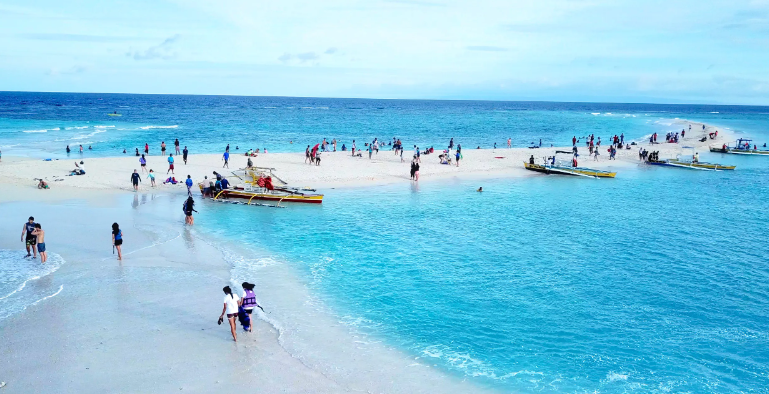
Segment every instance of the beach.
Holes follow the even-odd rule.
[[[208,392],[219,390],[302,393],[328,392],[413,393],[500,392],[510,380],[530,390],[547,383],[552,392],[584,386],[557,386],[562,378],[539,370],[536,363],[503,372],[469,351],[453,349],[453,342],[415,346],[412,339],[391,340],[398,331],[392,327],[377,333],[382,323],[352,312],[344,299],[328,295],[325,272],[335,267],[307,258],[308,272],[287,255],[273,253],[281,247],[261,248],[243,239],[265,236],[302,240],[301,235],[278,232],[279,217],[265,211],[231,211],[201,201],[196,226],[184,226],[181,206],[187,194],[183,182],[189,174],[196,185],[219,171],[235,185],[242,183],[229,172],[245,167],[247,159],[242,151],[231,149],[230,168],[222,168],[222,154],[190,154],[186,165],[174,154],[177,185],[163,184],[168,167],[165,156],[149,155],[147,168],[155,170],[158,185],[153,188],[134,154],[94,158],[74,152],[68,157],[46,161],[39,158],[4,156],[0,168],[0,182],[5,192],[0,198],[0,213],[5,219],[0,226],[0,248],[6,256],[24,256],[23,244],[18,241],[19,228],[30,214],[45,226],[48,248],[58,265],[54,271],[24,282],[23,289],[5,297],[7,302],[25,296],[23,310],[14,310],[0,322],[4,334],[0,373],[6,392],[76,393],[107,392]],[[474,149],[471,144],[463,145],[460,166],[439,164],[438,152],[421,156],[420,182],[410,181],[408,171],[413,150],[406,148],[402,160],[385,145],[371,157],[353,157],[349,151],[322,152],[320,166],[305,164],[303,153],[261,153],[252,159],[255,166],[275,169],[275,174],[292,186],[313,188],[362,205],[354,208],[354,222],[375,211],[405,184],[427,201],[454,188],[473,193],[476,187],[491,184],[489,196],[496,196],[495,184],[527,191],[527,183],[541,184],[542,175],[523,169],[532,155],[538,164],[557,150],[572,151],[566,140],[559,147]],[[609,160],[604,140],[599,162],[588,156],[583,138],[578,144],[581,166],[617,172],[618,182],[634,182],[645,167],[638,157],[639,148],[660,152],[661,159],[689,153],[684,146],[706,153],[708,145],[730,142],[734,135],[710,124],[704,133],[720,130],[718,138],[700,142],[703,132],[691,132],[677,144],[641,142],[617,153],[617,160]],[[234,343],[225,324],[219,327],[215,321],[221,311],[222,287],[228,285],[240,292],[240,281],[256,283],[258,300],[268,313],[258,312],[253,334],[238,330],[238,342]],[[125,235],[124,261],[118,262],[111,248],[109,227],[112,222],[120,223]],[[600,384],[611,389],[628,379],[623,369],[606,373],[601,366]],[[310,221],[322,213],[289,206],[290,220]],[[495,328],[483,326],[483,309],[472,316],[486,339]],[[135,168],[143,177],[138,192],[133,192],[129,177]],[[335,244],[335,234],[318,233],[332,238],[308,239],[309,244]],[[485,222],[461,222],[468,232],[481,232]],[[333,202],[324,212],[333,212],[333,221],[347,214]],[[672,128],[701,127],[701,123],[673,120]],[[86,175],[66,176],[82,159]],[[580,183],[566,185],[553,176],[556,191],[566,187],[584,188]],[[39,190],[34,178],[45,178],[51,189]],[[464,208],[484,203],[472,200],[463,191]],[[532,342],[546,350],[555,345],[535,338]],[[411,209],[426,210],[425,221],[434,205],[423,204]],[[529,353],[507,347],[509,351],[525,360]],[[534,256],[542,252],[523,245],[520,249]],[[9,257],[23,266],[38,261]],[[383,247],[374,241],[355,250]],[[375,238],[362,229],[348,234]],[[599,181],[604,192],[619,188]],[[385,269],[365,276],[388,276]],[[429,245],[424,253],[443,254]],[[490,224],[499,234],[507,231]],[[398,223],[412,220],[396,216]],[[367,231],[384,228],[378,223]],[[425,262],[440,265],[440,259]],[[421,192],[417,184],[428,185]]]
[[[409,181],[409,166],[415,151],[406,143],[403,158],[395,155],[390,146],[383,146],[369,158],[367,150],[359,151],[363,157],[353,157],[350,151],[342,152],[339,144],[337,152],[321,152],[321,162],[319,166],[306,164],[304,153],[261,153],[251,158],[255,167],[274,168],[276,175],[294,187],[324,188],[369,186]],[[132,190],[130,175],[136,169],[142,178],[140,190],[153,190],[146,172],[142,172],[138,157],[131,153],[107,158],[89,158],[87,151],[82,155],[73,151],[68,158],[49,161],[16,157],[5,158],[0,170],[0,181],[18,185],[36,185],[33,178],[44,178],[54,187],[66,187],[109,190]],[[435,148],[434,153],[420,156],[420,181],[451,178],[463,179],[530,176],[531,172],[525,170],[522,164],[534,156],[535,162],[540,163],[557,151],[572,151],[572,146],[563,145],[533,149],[516,147],[509,149],[500,145],[495,149],[474,149],[470,143],[462,146],[462,159],[459,166],[441,164],[438,157],[442,148]],[[683,152],[683,146],[689,146],[706,152],[711,144],[720,145],[732,140],[732,136],[724,127],[706,126],[705,133],[698,131],[691,132],[677,144],[665,143],[663,136],[659,136],[659,143],[653,145],[643,142],[617,151],[617,160],[610,160],[605,148],[610,144],[604,140],[598,162],[588,155],[584,136],[577,145],[580,153],[579,165],[600,169],[619,169],[626,166],[636,166],[639,162],[638,151],[642,147],[650,151],[659,151],[661,158],[674,158]],[[190,175],[196,184],[203,181],[204,177],[215,178],[213,171],[219,172],[236,185],[239,181],[230,175],[230,171],[245,168],[248,160],[243,150],[230,149],[229,168],[224,168],[223,154],[190,154],[186,166],[180,156],[174,155],[175,174],[170,174],[167,156],[147,155],[147,172],[154,169],[158,190],[170,190],[183,189],[184,180]],[[86,176],[67,176],[79,161],[84,161],[87,172]],[[701,123],[678,120],[674,124],[682,129],[688,124],[696,130],[701,130]],[[721,130],[717,139],[699,140],[704,134]],[[164,180],[172,176],[182,184],[164,185]]]

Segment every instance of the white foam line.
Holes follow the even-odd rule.
[[[173,238],[166,241],[161,242],[153,243],[152,244],[132,251],[127,253],[123,253],[123,255],[129,255],[146,249],[165,244],[166,243],[170,242],[180,237],[181,237],[181,233],[178,233],[176,237]],[[108,259],[110,259],[110,257],[108,257],[101,260],[104,261]]]
[[[27,282],[34,280],[40,279],[40,276],[38,276],[28,279],[21,284],[19,288],[3,297],[0,297],[0,300],[6,299],[16,293],[20,292],[26,286]]]
[[[63,289],[63,285],[60,285],[60,286],[59,290],[55,293],[49,296],[48,296],[36,301],[30,305],[35,305],[47,299],[54,297],[60,293]]]

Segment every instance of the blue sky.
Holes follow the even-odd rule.
[[[271,1],[256,0],[100,1],[0,0],[0,90],[263,95],[343,97],[584,101],[753,104],[769,105],[769,1],[546,0],[532,1],[377,0]]]

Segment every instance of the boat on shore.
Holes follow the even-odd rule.
[[[660,159],[657,157],[647,160],[647,164],[668,167],[673,167],[690,169],[719,171],[722,170],[735,170],[736,166],[724,165],[717,163],[699,162],[699,155],[695,151],[693,147],[683,147],[683,149],[687,149],[691,151],[691,154],[683,156],[679,155],[674,159]]]
[[[613,178],[616,176],[616,172],[607,171],[575,166],[570,166],[563,162],[552,157],[544,160],[545,164],[537,164],[533,163],[533,155],[529,162],[524,162],[525,169],[532,171],[548,174],[556,174],[578,176],[597,178]],[[572,154],[572,152],[556,151],[556,154]]]
[[[721,153],[747,155],[752,155],[769,156],[769,150],[764,145],[763,149],[759,149],[755,144],[751,146],[752,140],[746,139],[738,139],[732,147],[730,144],[725,144],[719,147],[717,146],[710,146],[709,148],[710,152]]]
[[[316,193],[316,189],[290,187],[272,173],[273,168],[259,168],[255,167],[231,173],[244,182],[231,188],[210,191],[210,186],[202,183],[197,184],[204,196],[211,196],[215,201],[233,199],[246,200],[246,205],[263,205],[257,201],[277,201],[278,205],[283,202],[304,203],[321,204],[325,195]],[[273,185],[273,179],[283,184],[279,185]]]

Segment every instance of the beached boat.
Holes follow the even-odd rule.
[[[667,159],[665,160],[650,161],[646,162],[651,165],[683,168],[705,170],[734,170],[737,166],[731,166],[714,163],[700,162],[688,161],[677,159]]]
[[[715,171],[722,170],[734,170],[736,166],[723,165],[718,163],[699,162],[698,156],[693,147],[682,147],[685,149],[690,150],[691,154],[685,155],[684,154],[683,159],[681,155],[677,155],[676,159],[651,160],[646,163],[653,165],[669,167],[674,167],[690,169],[707,170],[711,170]]]
[[[605,171],[571,165],[576,163],[576,147],[574,152],[566,151],[556,151],[553,157],[544,158],[544,164],[535,164],[533,154],[528,162],[524,162],[524,167],[528,170],[548,174],[556,174],[578,176],[597,178],[615,178],[616,172]],[[557,159],[559,157],[563,158],[571,156],[569,161]]]
[[[616,176],[616,172],[612,172],[582,167],[572,167],[555,165],[545,164],[532,164],[524,161],[524,165],[527,170],[548,174],[556,174],[582,176],[600,178],[613,178]]]
[[[306,203],[321,204],[323,199],[323,194],[317,194],[314,189],[290,187],[271,172],[275,169],[267,168],[255,168],[240,170],[236,172],[231,172],[234,176],[243,181],[243,184],[235,185],[234,187],[222,190],[214,190],[211,194],[214,200],[230,199],[247,200],[246,205],[255,205],[256,201],[277,201],[278,205],[283,202]],[[210,193],[206,190],[208,186],[200,182],[199,187],[202,193],[206,195]],[[283,184],[284,185],[273,185],[273,179]]]
[[[758,155],[769,156],[769,149],[766,149],[765,144],[763,149],[759,149],[756,145],[751,144],[752,140],[746,139],[738,139],[734,144],[734,146],[727,144],[720,146],[710,146],[710,152],[722,153],[746,155]]]

